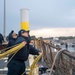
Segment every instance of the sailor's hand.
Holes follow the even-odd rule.
[[[21,43],[28,44],[26,43],[28,42],[24,41]]]
[[[41,52],[38,53],[39,55],[43,53]]]

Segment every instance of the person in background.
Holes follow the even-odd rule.
[[[38,55],[41,53],[40,51],[36,49],[32,46],[30,44],[30,38],[29,31],[26,31],[22,29],[22,31],[21,29],[18,33],[18,37],[15,43],[16,44],[23,43],[21,42],[26,42],[27,43],[23,48],[18,51],[14,57],[13,57],[8,66],[8,71],[7,75],[22,75],[23,71],[24,73],[26,68],[25,62],[28,58],[29,54]],[[27,75],[25,74],[27,73],[23,74],[23,75]]]
[[[8,38],[8,43],[7,47],[11,47],[11,46],[15,45],[15,42],[17,38],[17,35],[13,30],[9,33]],[[8,58],[8,62],[12,56],[13,55],[9,55]],[[9,73],[9,69],[8,65],[11,63],[8,63],[7,66],[8,67],[8,71]],[[7,51],[7,50],[6,49],[6,51]]]
[[[11,46],[15,45],[15,41],[17,40],[17,35],[13,30],[9,33],[8,38],[8,42],[7,47],[11,47]],[[9,55],[8,60],[10,59],[11,55]],[[7,50],[6,49],[6,51],[7,51]]]
[[[17,38],[17,35],[13,30],[9,33],[8,38],[8,43],[7,47],[9,47],[15,45],[15,42]]]
[[[4,40],[3,36],[0,32],[0,43],[1,45]]]
[[[68,50],[68,44],[66,42],[65,45],[66,50]]]

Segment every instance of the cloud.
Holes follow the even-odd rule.
[[[45,28],[43,29],[35,30],[31,30],[30,32],[31,36],[34,35],[37,37],[53,37],[66,36],[75,36],[75,28]]]

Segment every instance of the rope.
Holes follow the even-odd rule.
[[[12,54],[16,52],[16,50],[17,52],[19,48],[21,48],[26,45],[26,42],[22,42],[21,44],[11,49],[10,49],[7,51],[1,54],[0,55],[0,59],[3,58],[9,54]]]
[[[17,44],[15,45],[4,49],[5,50],[9,51],[10,49],[15,47],[21,44]],[[1,61],[4,57],[0,59]],[[0,51],[3,51],[3,49],[2,50]]]
[[[18,51],[13,54],[13,55],[8,61],[3,68],[3,71],[4,69],[12,59],[16,54]],[[2,70],[1,75],[3,72]]]
[[[60,52],[59,50],[55,56],[52,66],[50,70],[50,75],[52,74],[54,65],[55,65],[55,62],[59,54],[64,51],[68,51],[66,50],[60,50]]]
[[[12,59],[16,54],[24,45],[23,45],[24,43],[23,44],[21,43],[21,44],[18,44],[14,46],[18,46],[18,48],[17,51],[12,55],[12,57],[8,60],[8,62],[6,63],[3,69],[4,70],[5,67],[7,66],[7,65]],[[3,71],[1,73],[3,73]],[[20,45],[22,45],[20,46]],[[21,46],[23,46],[21,47]],[[26,43],[25,44],[26,44]]]
[[[17,45],[14,45],[10,47],[5,48],[0,50],[0,52],[3,51],[5,51],[6,49],[6,51],[20,44],[15,44]]]
[[[42,56],[42,53],[38,56],[37,57],[32,64],[30,68],[30,71],[28,75],[34,75],[32,74],[35,67],[36,67],[36,63],[39,61]],[[22,74],[23,75],[25,74],[25,70]]]
[[[16,47],[11,49],[9,49],[9,51],[4,52],[6,53],[0,54],[0,59],[8,55],[8,54],[13,54],[12,58],[11,56],[10,60],[6,63],[5,67],[7,65],[19,50],[19,48],[23,48],[21,46],[21,44]],[[36,66],[36,64],[42,56],[42,54],[40,54],[34,61],[31,66],[30,69],[30,71],[28,75],[33,75],[33,71]],[[55,57],[54,61],[51,68],[50,75],[51,75],[51,74],[53,70],[53,66],[54,68],[55,62],[57,57],[60,52],[59,50]],[[23,75],[25,74],[25,70],[22,74]],[[45,45],[46,43],[41,40]],[[14,47],[13,45],[12,47]],[[10,46],[9,48],[11,48]],[[7,47],[6,49],[8,49]],[[26,44],[26,43],[25,42],[25,44]],[[50,46],[51,46],[51,45],[50,44]],[[13,53],[16,53],[14,54]]]

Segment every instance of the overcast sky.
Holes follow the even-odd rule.
[[[20,9],[24,8],[28,8],[29,10],[29,19],[31,34],[32,35],[47,37],[52,36],[66,36],[66,33],[68,37],[70,35],[75,36],[74,33],[75,35],[75,0],[6,0],[6,30],[7,36],[8,34],[12,29],[16,31],[14,32],[18,32],[19,29],[20,31]],[[3,14],[4,0],[0,0],[0,32],[3,33]],[[43,34],[38,32],[42,32],[42,29],[44,33]],[[66,31],[67,30],[69,31]],[[38,33],[35,33],[36,32]]]

